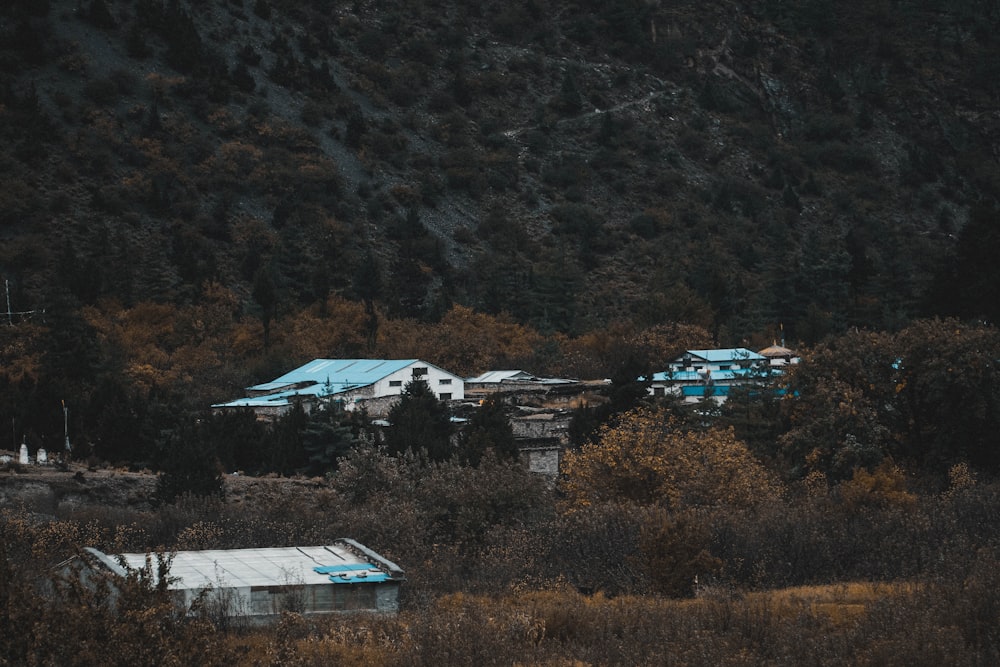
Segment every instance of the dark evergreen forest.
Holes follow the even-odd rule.
[[[1000,299],[996,261],[1000,128],[995,111],[1000,89],[1000,10],[990,2],[879,2],[845,6],[832,3],[655,2],[570,3],[542,0],[509,3],[357,2],[52,0],[4,3],[0,11],[0,262],[12,314],[2,332],[4,403],[13,414],[15,440],[27,435],[35,447],[61,440],[62,400],[68,403],[74,433],[106,460],[147,458],[131,450],[164,430],[160,417],[199,410],[310,356],[419,356],[473,374],[502,363],[528,365],[533,372],[608,377],[619,371],[632,341],[664,328],[697,327],[706,345],[766,345],[781,336],[802,350],[851,330],[897,332],[919,318],[942,316],[993,323]],[[642,359],[654,371],[663,358]]]

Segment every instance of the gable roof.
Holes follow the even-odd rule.
[[[331,385],[334,393],[357,387],[368,386],[419,361],[415,359],[392,360],[378,359],[314,359],[314,360],[281,376],[270,382],[248,387],[249,391],[274,391],[297,384]]]
[[[724,348],[722,349],[688,350],[675,361],[679,361],[688,355],[701,359],[709,363],[713,363],[745,361],[757,361],[765,359],[763,356],[747,348]]]
[[[250,408],[261,414],[260,409],[276,409],[279,413],[302,397],[306,399],[333,397],[375,385],[375,394],[383,396],[399,394],[410,377],[407,369],[422,368],[437,377],[450,377],[452,386],[464,387],[464,379],[435,365],[419,359],[315,359],[271,381],[248,387],[249,396],[224,403],[213,404],[212,408]],[[390,378],[389,388],[376,386]],[[458,387],[450,391],[463,391]]]
[[[537,377],[522,370],[492,370],[475,377],[464,380],[470,383],[497,383],[505,381],[531,381],[538,380]]]

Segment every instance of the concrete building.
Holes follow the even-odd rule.
[[[708,350],[689,350],[670,362],[666,371],[654,374],[647,391],[654,396],[674,395],[682,397],[685,402],[696,403],[709,398],[719,404],[725,401],[732,387],[764,379],[772,372],[767,357],[745,348],[727,348]]]
[[[199,597],[204,595],[203,602],[229,617],[242,618],[251,622],[268,622],[284,611],[312,614],[343,612],[397,612],[400,586],[405,577],[401,568],[351,539],[342,538],[326,546],[192,551],[182,551],[169,554],[168,588],[180,606],[188,610]],[[110,556],[91,547],[84,550],[82,575],[86,578],[102,574],[121,578],[152,563],[152,577],[158,576],[156,554],[132,553]]]
[[[425,381],[441,401],[465,400],[464,382],[462,378],[426,362],[416,359],[393,360],[373,359],[316,359],[269,382],[247,387],[247,397],[226,403],[214,404],[212,409],[251,409],[262,418],[275,418],[285,413],[297,402],[301,402],[307,411],[320,401],[339,402],[348,412],[363,405],[372,416],[384,416],[408,383],[416,378]]]

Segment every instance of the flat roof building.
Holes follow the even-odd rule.
[[[358,611],[379,612],[398,612],[398,592],[405,575],[400,567],[353,540],[342,538],[327,546],[184,551],[165,554],[169,564],[167,588],[173,593],[178,604],[189,610],[196,600],[204,594],[208,603],[223,607],[222,612],[229,616],[265,622],[286,611],[308,614]],[[155,577],[156,554],[128,553],[112,556],[88,547],[84,553],[87,568],[116,577],[123,577],[152,563]]]

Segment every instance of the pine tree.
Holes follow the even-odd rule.
[[[391,410],[387,418],[392,426],[386,431],[385,442],[390,453],[400,454],[409,450],[416,452],[424,449],[430,459],[436,461],[448,460],[453,454],[450,438],[452,429],[450,419],[445,406],[434,394],[426,382],[416,378],[406,385],[400,400]]]
[[[459,438],[459,455],[463,462],[476,468],[487,450],[492,450],[498,459],[517,459],[518,450],[510,423],[505,410],[503,400],[495,394],[486,398],[478,410],[465,427]]]
[[[350,427],[341,422],[342,410],[324,407],[317,410],[312,413],[302,432],[302,443],[307,459],[307,473],[315,475],[322,474],[336,469],[338,459],[342,458],[352,449],[356,442]]]
[[[188,494],[201,497],[224,497],[224,487],[222,475],[214,447],[210,441],[203,437],[197,423],[193,421],[188,421],[180,427],[167,434],[160,446],[162,460],[155,493],[155,500],[160,503],[172,504],[181,496]]]

